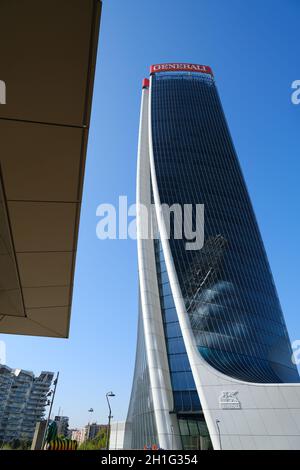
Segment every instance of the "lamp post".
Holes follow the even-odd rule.
[[[220,421],[221,420],[217,419],[215,420],[218,431],[219,438],[220,450],[222,450],[221,438],[221,434],[219,425]]]
[[[174,439],[173,441],[174,435],[174,426],[172,425],[170,426],[171,430],[171,439],[172,437],[171,449],[174,450]]]
[[[40,450],[44,450],[45,441],[47,436],[48,427],[51,415],[51,413],[55,396],[58,380],[59,376],[59,372],[57,372],[56,378],[53,383],[54,387],[54,389],[49,391],[47,394],[47,397],[52,397],[51,401],[48,415],[45,427],[45,429],[42,442],[42,449]]]
[[[106,393],[106,398],[108,405],[109,411],[108,420],[107,437],[106,450],[109,450],[109,446],[110,432],[110,428],[111,418],[113,417],[111,413],[111,408],[109,398],[111,397],[115,397],[115,395],[114,393],[110,391],[111,392]]]

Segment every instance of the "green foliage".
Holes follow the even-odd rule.
[[[15,439],[13,440],[12,440],[10,444],[12,449],[15,450],[16,450],[21,447],[21,441],[19,439]]]
[[[105,449],[106,447],[107,438],[106,429],[101,429],[94,439],[91,439],[86,441],[81,444],[78,450],[96,450]]]
[[[33,442],[26,440],[21,440],[19,449],[22,450],[30,450],[31,448],[31,443]]]
[[[0,450],[29,450],[31,447],[31,441],[25,440],[14,439],[13,441],[5,443],[1,443]]]

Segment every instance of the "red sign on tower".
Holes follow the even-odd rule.
[[[210,74],[212,77],[213,75],[212,69],[209,66],[196,64],[184,63],[164,63],[162,64],[155,64],[150,66],[150,74],[153,74],[158,72],[171,71],[182,71],[197,72]]]

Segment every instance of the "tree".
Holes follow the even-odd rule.
[[[20,450],[29,450],[31,447],[31,441],[29,440],[21,440],[20,445]]]
[[[14,450],[16,450],[21,447],[21,441],[18,439],[13,439],[10,444],[11,448]]]
[[[90,439],[84,442],[80,445],[79,450],[96,450],[105,449],[106,447],[107,437],[107,433],[106,428],[102,428],[98,433],[94,439]]]
[[[12,441],[8,442],[6,442],[0,441],[0,450],[29,450],[31,446],[31,440],[21,439],[13,439]]]

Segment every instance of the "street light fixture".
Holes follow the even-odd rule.
[[[219,425],[220,421],[221,420],[217,419],[215,420],[218,431],[219,438],[220,450],[222,450],[221,438],[221,434]]]
[[[106,450],[109,450],[109,446],[110,432],[110,428],[111,418],[113,417],[111,413],[111,408],[109,398],[114,397],[115,397],[115,394],[111,391],[107,393],[106,394],[106,399],[108,404],[109,412],[108,420],[107,437]]]
[[[88,414],[89,412],[91,415],[91,417],[94,411],[94,409],[93,408],[89,408],[88,410]],[[88,422],[88,426],[90,423],[90,419]],[[93,419],[92,417],[91,419]]]

